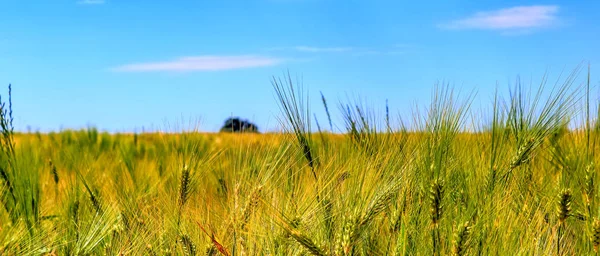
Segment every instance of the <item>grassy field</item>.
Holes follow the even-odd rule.
[[[106,134],[93,129],[44,134],[23,134],[11,132],[12,114],[8,104],[2,107],[0,168],[2,200],[0,211],[0,254],[5,255],[504,255],[595,255],[600,246],[599,191],[598,161],[600,126],[596,124],[595,102],[590,103],[589,85],[577,86],[570,77],[556,87],[542,85],[547,93],[527,95],[526,90],[514,90],[508,98],[495,97],[488,112],[472,110],[469,98],[457,98],[447,86],[437,88],[427,109],[413,115],[410,128],[387,113],[375,113],[367,108],[350,104],[341,106],[343,134],[319,132],[332,126],[329,120],[316,124],[300,88],[287,81],[273,80],[279,101],[286,132],[274,134],[212,134],[200,133]],[[333,107],[323,98],[328,115]],[[568,129],[568,123],[575,123],[579,129]]]

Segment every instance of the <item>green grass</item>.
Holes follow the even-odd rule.
[[[431,103],[425,110],[415,109],[411,125],[390,116],[389,109],[382,115],[357,102],[339,104],[343,134],[326,133],[319,125],[315,134],[311,128],[312,114],[306,92],[290,76],[272,81],[283,114],[281,120],[286,132],[263,134],[214,134],[198,133],[106,134],[93,129],[44,134],[21,134],[13,132],[11,102],[3,106],[0,122],[2,151],[0,155],[1,206],[0,211],[0,255],[433,255],[594,255],[600,246],[598,170],[600,127],[592,115],[589,82],[584,91],[574,83],[576,72],[553,87],[542,82],[533,96],[517,85],[507,99],[495,94],[491,111],[482,115],[472,108],[472,95],[461,97],[448,87],[439,85],[433,92]],[[333,129],[331,106],[321,93],[329,130]],[[567,129],[567,124],[579,120],[581,130]]]

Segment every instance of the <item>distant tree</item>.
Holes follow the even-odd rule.
[[[258,127],[254,124],[250,122],[247,120],[240,119],[239,117],[233,117],[226,120],[220,131],[223,132],[251,132],[258,133]]]

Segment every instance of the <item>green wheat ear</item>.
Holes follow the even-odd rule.
[[[56,166],[53,163],[51,159],[49,161],[49,165],[51,169],[51,173],[55,184],[58,184],[59,182],[59,178]]]
[[[559,221],[560,224],[563,224],[568,217],[570,216],[571,208],[572,195],[570,190],[568,189],[564,189],[559,195],[559,199],[557,207],[557,217]]]
[[[311,239],[306,235],[297,230],[293,229],[295,230],[289,230],[289,235],[313,255],[320,256],[322,256],[327,255],[326,254],[323,249],[319,246]]]
[[[430,200],[430,216],[433,226],[432,231],[433,255],[440,255],[440,245],[441,241],[439,227],[439,222],[442,216],[442,209],[443,211],[442,200],[444,191],[443,182],[442,180],[436,179],[432,184],[429,192]]]
[[[592,201],[594,196],[596,183],[595,180],[595,175],[596,175],[594,166],[593,161],[586,166],[585,175],[585,194],[586,206],[589,208],[587,209],[591,208]]]
[[[189,167],[185,166],[182,171],[181,179],[179,189],[178,205],[181,208],[185,205],[188,199],[191,192],[191,180]]]
[[[466,255],[465,254],[465,252],[467,248],[467,242],[471,227],[470,226],[469,222],[468,221],[461,225],[460,225],[455,234],[454,242],[452,251],[453,255],[458,256]]]
[[[240,225],[241,230],[245,230],[247,224],[252,214],[256,209],[258,205],[260,198],[260,194],[262,190],[262,186],[258,186],[260,187],[255,188],[253,192],[250,194],[248,198],[245,206],[242,212],[242,222]]]
[[[557,216],[559,223],[557,234],[557,243],[556,247],[557,251],[557,255],[562,255],[561,249],[562,245],[561,244],[561,240],[566,224],[566,220],[571,214],[571,210],[572,194],[569,189],[563,189],[559,195],[559,198],[557,208]]]
[[[196,245],[193,242],[188,235],[181,235],[180,237],[180,241],[182,245],[182,247],[184,251],[184,255],[189,256],[195,256],[197,253]]]
[[[442,205],[442,200],[444,189],[442,180],[435,180],[431,186],[430,193],[430,211],[432,223],[437,226],[442,215],[443,206]]]
[[[594,219],[594,221],[592,225],[592,234],[591,238],[594,251],[594,252],[598,253],[598,251],[600,247],[600,220],[596,219]]]

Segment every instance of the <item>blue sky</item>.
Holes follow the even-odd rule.
[[[360,96],[376,108],[383,109],[387,98],[393,113],[408,114],[415,103],[427,104],[436,81],[445,81],[465,93],[476,90],[475,106],[488,106],[497,82],[501,91],[508,91],[508,86],[518,75],[537,83],[545,71],[557,76],[562,70],[571,70],[583,61],[592,65],[593,85],[598,85],[600,30],[600,1],[455,1],[311,0],[238,0],[174,1],[100,0],[0,0],[0,84],[5,97],[8,83],[12,83],[16,128],[46,131],[94,125],[102,130],[119,131],[164,128],[166,124],[186,124],[190,120],[198,120],[202,131],[216,131],[227,117],[234,115],[250,119],[263,129],[276,128],[279,111],[270,79],[288,71],[294,76],[301,76],[312,100],[312,108],[325,126],[319,91],[324,93],[338,117],[336,103]]]

